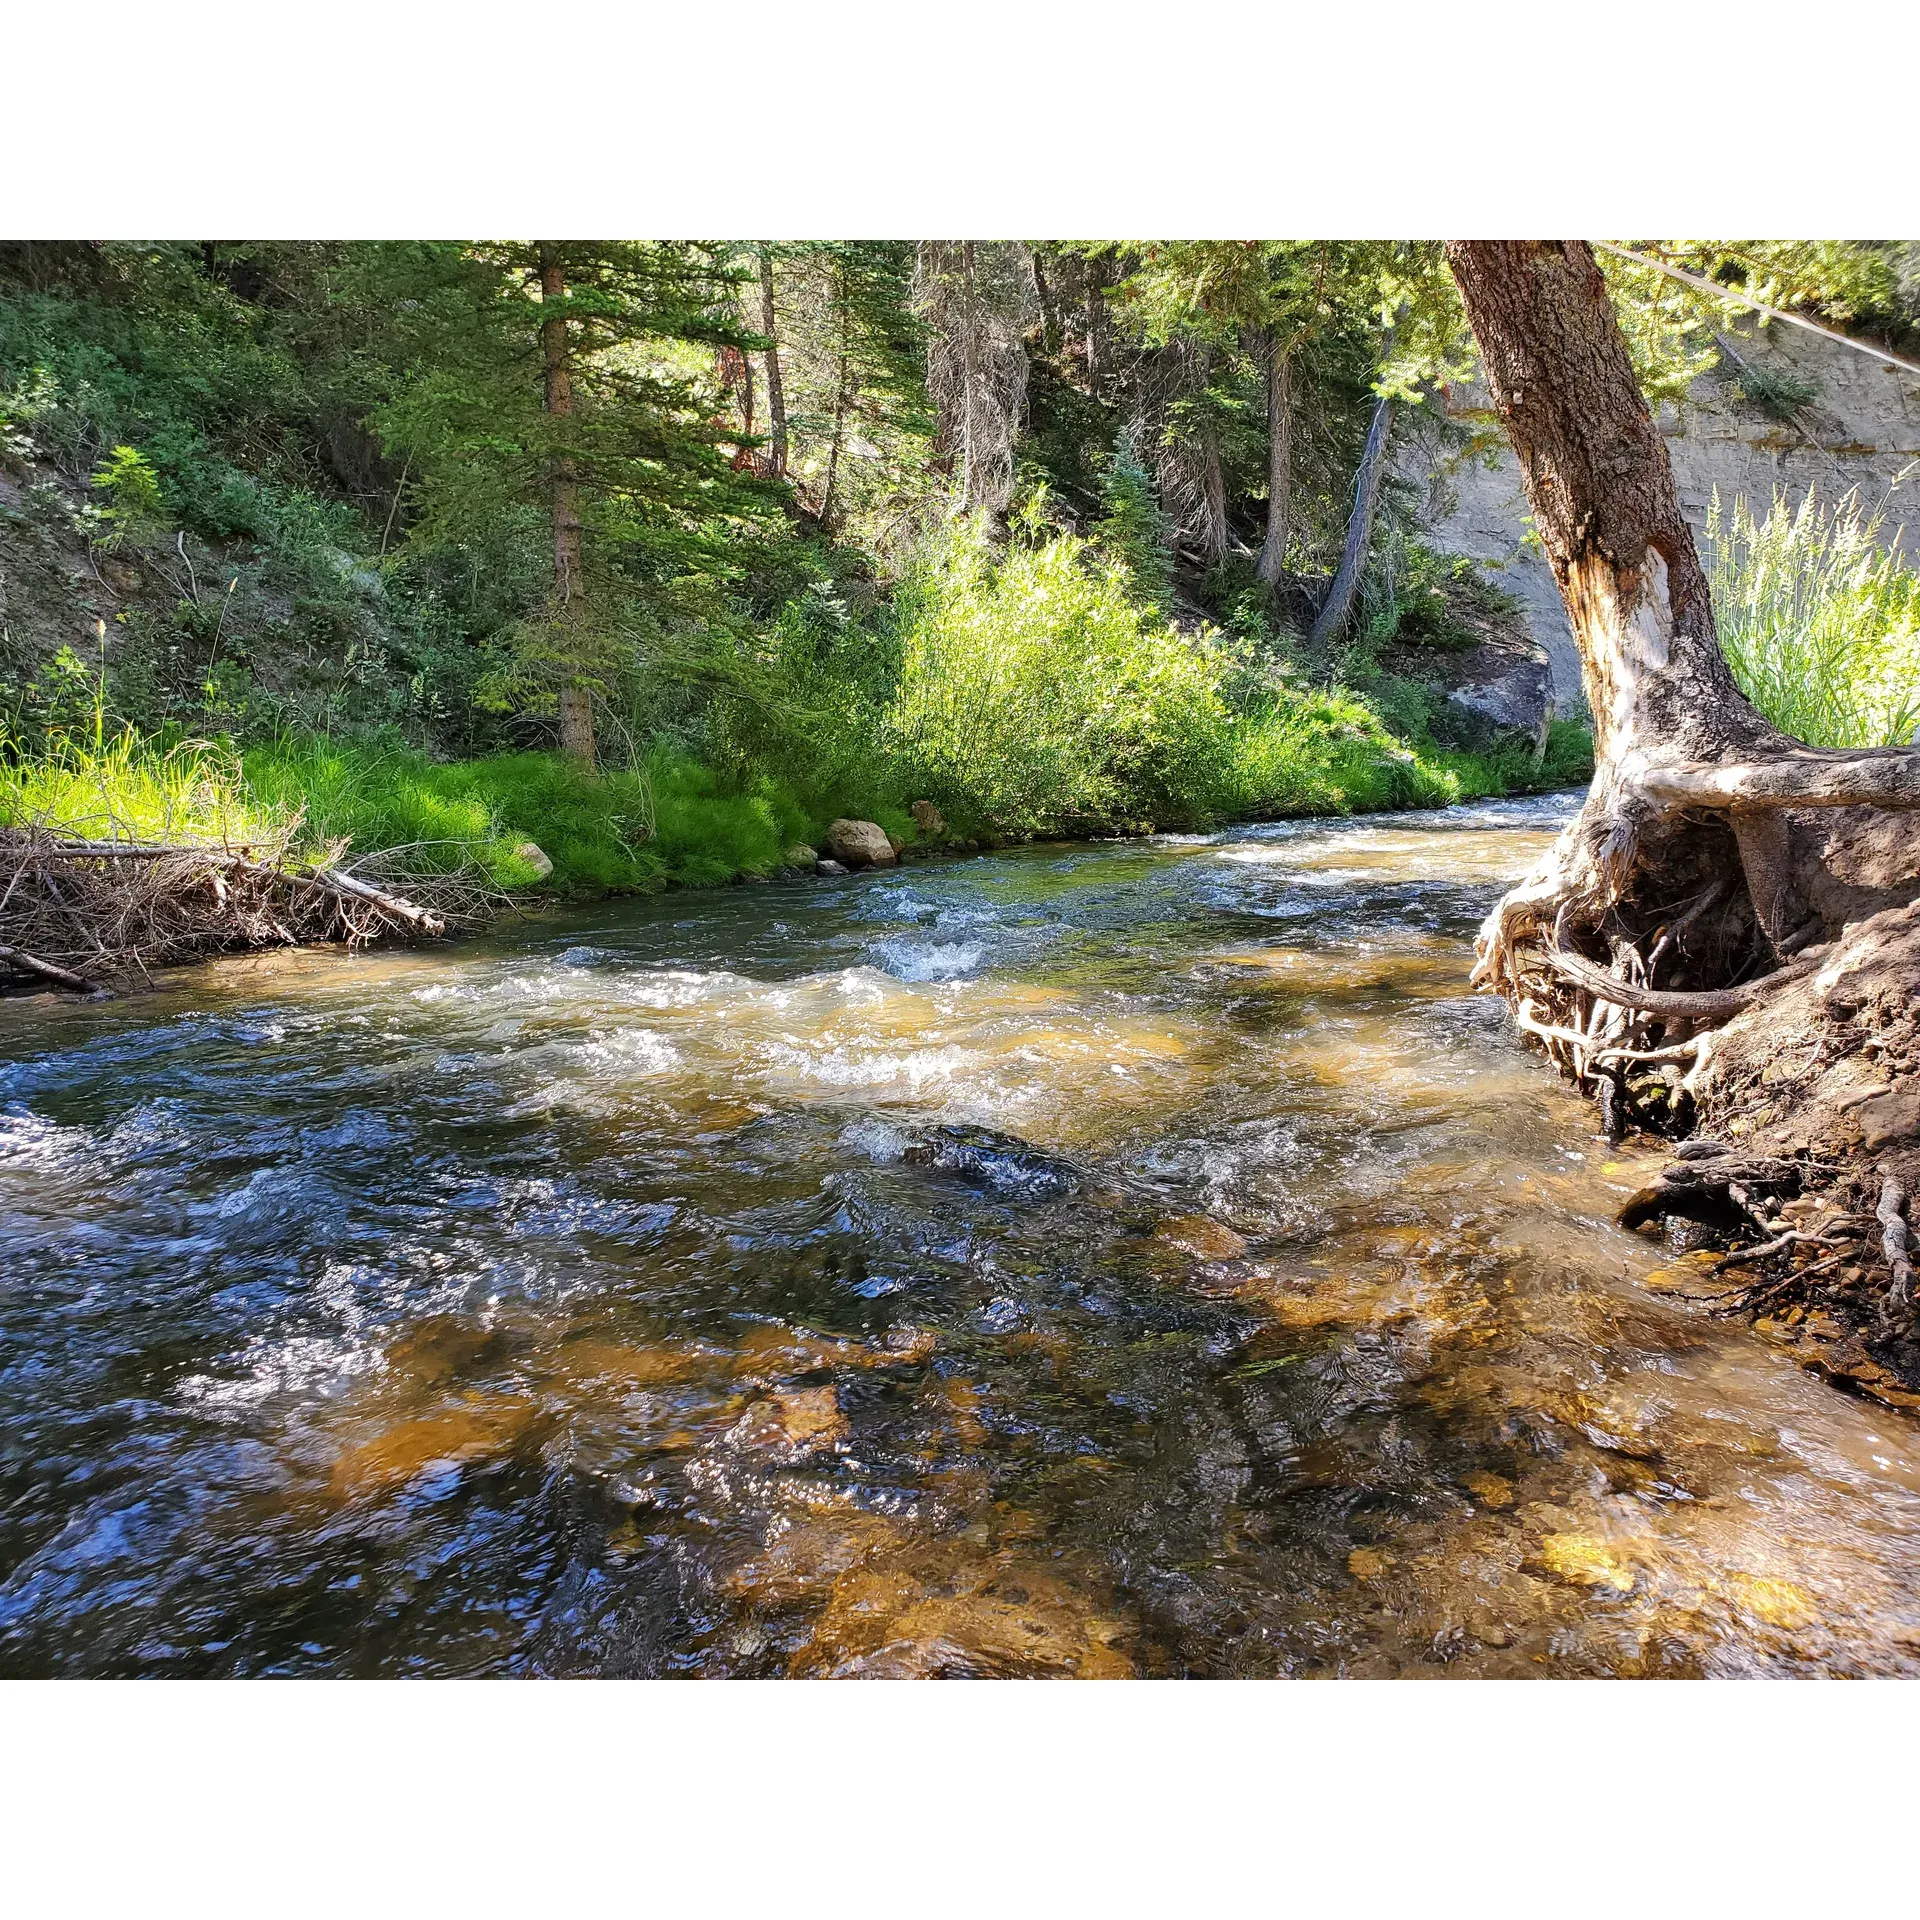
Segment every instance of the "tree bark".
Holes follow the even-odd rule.
[[[1376,401],[1355,482],[1353,503],[1348,520],[1340,563],[1311,633],[1312,643],[1323,646],[1343,632],[1351,616],[1371,542],[1390,435],[1392,401],[1383,395]]]
[[[1225,479],[1216,431],[1210,421],[1200,434],[1198,448],[1205,505],[1203,536],[1206,561],[1211,568],[1225,562],[1230,538]]]
[[[1815,750],[1781,733],[1741,695],[1719,645],[1709,590],[1663,442],[1635,378],[1594,254],[1580,242],[1448,242],[1448,254],[1576,641],[1595,727],[1596,773],[1579,815],[1532,873],[1504,897],[1482,927],[1474,982],[1508,997],[1520,1023],[1581,1085],[1606,1088],[1608,1109],[1678,1133],[1698,1123],[1741,1141],[1746,1158],[1715,1159],[1717,1186],[1689,1159],[1629,1205],[1627,1225],[1697,1206],[1706,1179],[1721,1219],[1744,1213],[1763,1242],[1740,1259],[1788,1260],[1807,1236],[1783,1231],[1773,1209],[1783,1195],[1827,1193],[1839,1233],[1869,1187],[1862,1131],[1849,1114],[1864,1102],[1902,1100],[1920,1053],[1920,844],[1909,815],[1920,803],[1920,752]],[[1814,1297],[1820,1289],[1789,1266],[1750,1298]],[[1893,1128],[1893,1163],[1903,1184],[1920,1175],[1920,1141]],[[1913,1306],[1895,1273],[1881,1330],[1907,1323]],[[1823,1253],[1809,1277],[1836,1265]],[[1709,1138],[1708,1155],[1736,1155]]]
[[[1678,499],[1668,454],[1632,371],[1602,275],[1584,243],[1454,243],[1448,248],[1498,411],[1520,461],[1536,526],[1568,611],[1595,724],[1597,760],[1608,764],[1638,750],[1719,760],[1732,750],[1781,745],[1780,737],[1739,693],[1719,646],[1707,582]]]
[[[759,269],[762,315],[762,331],[769,343],[765,351],[765,360],[770,426],[767,471],[770,478],[781,479],[786,475],[789,449],[787,417],[778,342],[773,265],[770,248],[762,246],[759,251]]]
[[[829,454],[819,516],[822,530],[832,533],[836,491],[846,414],[851,398],[850,363],[844,335],[843,317],[843,341],[837,367],[835,404],[830,435]]]
[[[1290,534],[1292,465],[1291,344],[1276,327],[1263,328],[1267,362],[1266,375],[1269,450],[1268,463],[1268,505],[1265,535],[1256,568],[1258,581],[1271,597],[1284,578],[1286,554]]]
[[[565,651],[585,629],[587,611],[576,468],[562,452],[551,463],[550,496],[554,576],[554,618]],[[550,419],[568,418],[574,413],[568,329],[564,315],[557,314],[543,321],[540,329],[545,370],[544,405]],[[588,689],[572,678],[558,690],[561,752],[591,769],[596,759],[592,705]],[[567,293],[564,264],[555,243],[542,242],[539,251],[542,302],[563,302]]]

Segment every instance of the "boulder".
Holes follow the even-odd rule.
[[[897,863],[898,855],[887,833],[873,821],[835,819],[826,835],[832,859],[848,870],[891,866]]]
[[[513,857],[532,867],[539,879],[550,877],[554,869],[552,860],[538,845],[530,840],[523,839],[512,846],[511,851]]]
[[[919,800],[912,803],[910,813],[917,831],[924,836],[931,839],[944,838],[947,828],[944,818],[937,806],[929,800]]]
[[[816,849],[811,846],[803,844],[796,844],[786,849],[782,860],[786,866],[800,872],[804,872],[814,867],[819,857]]]
[[[1524,736],[1543,748],[1552,711],[1551,665],[1543,647],[1487,644],[1472,650],[1461,664],[1459,682],[1447,690],[1446,701],[1455,734],[1466,744],[1478,744],[1501,734]]]

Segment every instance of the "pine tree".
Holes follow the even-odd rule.
[[[682,594],[727,572],[726,536],[767,510],[768,494],[752,477],[735,473],[720,446],[736,435],[702,382],[715,348],[754,343],[737,319],[739,274],[720,247],[701,243],[544,242],[401,248],[385,263],[398,326],[414,340],[413,368],[375,414],[392,454],[408,463],[419,538],[479,550],[525,544],[532,524],[545,524],[551,563],[544,590],[525,594],[509,660],[493,681],[493,696],[525,713],[557,713],[562,750],[591,766],[596,754],[593,706],[633,671],[641,638],[671,619]]]

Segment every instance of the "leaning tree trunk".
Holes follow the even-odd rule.
[[[770,478],[785,478],[788,460],[788,429],[783,378],[778,346],[774,278],[771,249],[763,245],[759,252],[759,272],[762,313],[762,330],[768,341],[765,359],[770,425],[767,471]]]
[[[578,653],[587,613],[576,469],[562,453],[552,461],[549,485],[554,569],[554,619],[564,658]],[[563,313],[542,322],[541,336],[545,369],[544,409],[551,418],[571,417],[573,408],[568,327]],[[558,697],[561,752],[591,769],[596,760],[591,693],[573,676],[561,685]],[[564,265],[555,246],[544,242],[539,250],[542,302],[564,302],[567,291]]]
[[[1371,543],[1391,426],[1392,401],[1384,395],[1376,400],[1355,482],[1354,494],[1339,566],[1311,633],[1312,643],[1323,646],[1342,632],[1351,617]]]
[[[1919,1166],[1920,842],[1906,810],[1920,806],[1920,751],[1816,751],[1779,732],[1740,694],[1718,642],[1710,594],[1662,440],[1635,379],[1593,252],[1578,242],[1450,242],[1448,253],[1570,622],[1595,723],[1596,775],[1581,811],[1540,866],[1498,904],[1481,931],[1475,982],[1510,999],[1522,1027],[1601,1100],[1611,1134],[1631,1117],[1704,1136],[1622,1218],[1687,1217],[1722,1234],[1763,1233],[1762,1249],[1730,1256],[1743,1264],[1735,1304],[1772,1306],[1832,1286],[1879,1294],[1881,1339],[1911,1344],[1905,1200]]]
[[[1276,326],[1262,329],[1267,364],[1268,464],[1268,507],[1265,534],[1256,569],[1258,582],[1271,597],[1284,578],[1286,553],[1290,535],[1292,481],[1292,419],[1291,364],[1292,342]]]

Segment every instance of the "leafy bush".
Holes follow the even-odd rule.
[[[1709,509],[1707,562],[1722,646],[1741,688],[1776,726],[1813,746],[1864,747],[1904,743],[1920,725],[1920,579],[1893,542],[1881,544],[1882,513],[1864,509],[1856,488],[1828,506],[1811,490],[1796,509],[1777,493],[1764,520],[1757,522],[1743,497],[1726,509],[1716,492]]]
[[[1430,697],[1416,682],[1385,682],[1386,704],[1348,690],[1309,690],[1259,665],[1257,651],[1215,633],[1183,634],[1138,605],[1128,570],[1070,533],[1012,549],[998,561],[979,537],[961,534],[928,556],[899,594],[902,676],[886,725],[891,753],[947,808],[1015,832],[1068,832],[1144,819],[1160,826],[1203,826],[1216,820],[1441,805],[1460,799],[1568,784],[1591,773],[1590,739],[1581,728],[1563,728],[1541,763],[1524,747],[1479,756],[1444,753],[1427,737]]]
[[[1211,771],[1230,719],[1220,691],[1225,663],[1211,639],[1185,637],[1137,603],[1128,567],[1071,533],[1013,547],[998,561],[979,532],[953,531],[902,582],[895,601],[901,678],[884,723],[891,751],[946,805],[1018,832],[1100,824],[1139,815],[1176,820],[1204,811]]]

